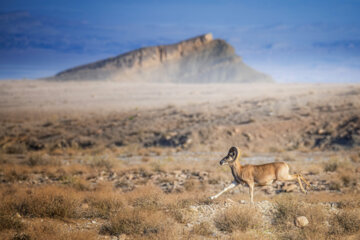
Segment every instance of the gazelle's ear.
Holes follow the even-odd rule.
[[[230,153],[234,152],[236,154],[238,150],[236,147],[232,146],[229,150],[229,154]]]

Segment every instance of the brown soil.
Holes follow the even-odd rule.
[[[360,85],[286,85],[278,84],[256,85],[128,85],[106,82],[59,83],[18,81],[0,83],[0,197],[0,239],[48,239],[55,236],[59,239],[212,239],[358,239],[360,232],[359,204],[360,140]],[[220,167],[218,163],[232,145],[239,146],[243,150],[242,164],[257,164],[274,161],[286,161],[294,172],[301,172],[312,185],[307,195],[301,193],[296,183],[275,183],[270,186],[255,189],[255,208],[248,208],[248,187],[241,186],[223,195],[214,202],[207,198],[221,190],[232,181],[229,167]],[[302,228],[295,225],[295,218],[305,215],[310,225]]]

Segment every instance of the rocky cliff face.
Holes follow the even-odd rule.
[[[256,71],[244,64],[241,58],[235,54],[233,47],[221,39],[213,39],[212,34],[207,34],[183,41],[175,44],[142,48],[111,58],[69,69],[61,72],[50,78],[56,80],[114,80],[128,82],[182,82],[186,83],[195,82],[245,82],[272,81],[271,77]]]

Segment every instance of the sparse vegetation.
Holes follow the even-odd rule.
[[[174,225],[170,225],[171,220],[162,213],[157,211],[156,212],[137,209],[129,210],[124,209],[111,217],[109,223],[103,225],[100,230],[100,234],[119,235],[124,234],[136,236],[141,236],[147,238],[157,238],[161,236],[163,237],[167,236],[170,237],[171,233],[174,231],[175,227]]]
[[[78,201],[74,193],[71,189],[67,189],[49,186],[45,187],[29,189],[23,188],[17,189],[13,195],[5,195],[3,198],[3,203],[5,208],[11,209],[14,213],[18,213],[22,216],[37,217],[62,218],[73,217],[77,217],[76,209]]]
[[[261,227],[261,220],[258,212],[255,209],[247,207],[233,207],[226,210],[221,213],[216,217],[215,222],[215,226],[221,231],[232,232],[238,230],[240,230],[244,232],[250,229],[255,229]]]
[[[275,212],[273,216],[273,220],[274,224],[283,230],[287,230],[292,227],[296,217],[302,214],[299,212],[303,209],[303,205],[302,207],[300,202],[295,199],[286,196],[284,197],[279,199],[275,204]]]
[[[330,219],[330,223],[331,227],[328,232],[332,235],[337,235],[339,236],[352,234],[356,233],[360,231],[360,213],[359,209],[352,210],[348,209],[349,210],[343,210],[338,213],[334,214]]]
[[[21,221],[20,217],[17,216],[12,214],[12,213],[7,211],[3,209],[0,209],[0,232],[7,229],[21,230],[24,226],[24,225]],[[0,206],[3,207],[5,206]]]
[[[335,172],[337,170],[338,166],[338,161],[336,160],[331,160],[324,165],[324,170],[327,172]]]
[[[212,228],[210,223],[206,222],[201,222],[201,223],[194,226],[192,232],[197,235],[207,236],[207,237],[212,235],[213,231],[210,229]]]
[[[269,98],[262,101],[251,99],[245,101],[233,99],[230,106],[225,101],[214,105],[206,103],[195,106],[176,106],[144,110],[140,109],[88,115],[84,113],[64,112],[51,114],[43,112],[0,114],[0,239],[77,239],[84,240],[117,238],[122,239],[327,239],[335,240],[360,238],[360,200],[359,121],[354,115],[359,108],[357,101],[339,98],[340,94],[333,97],[338,100],[333,107],[337,111],[329,111],[328,105],[310,101],[308,105],[286,113],[286,99]],[[274,161],[288,161],[293,174],[301,172],[314,188],[309,190],[307,195],[300,194],[297,186],[291,191],[285,192],[285,185],[279,182],[256,190],[254,207],[249,205],[248,189],[240,186],[228,192],[214,201],[207,198],[222,189],[232,181],[228,167],[219,167],[219,161],[229,146],[237,144],[242,150],[243,164],[254,164]],[[295,225],[298,216],[304,216],[309,221],[306,226]],[[318,95],[318,90],[312,93],[312,98]]]

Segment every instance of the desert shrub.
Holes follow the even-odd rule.
[[[357,185],[358,179],[358,175],[351,170],[347,169],[348,170],[344,169],[340,172],[340,178],[342,182],[343,186],[348,187],[355,187]]]
[[[186,191],[191,191],[195,190],[196,186],[196,182],[193,180],[188,180],[184,183],[184,187]]]
[[[24,227],[22,222],[21,222],[20,218],[15,215],[9,211],[2,209],[5,206],[0,206],[0,231],[2,231],[8,229],[20,230],[21,229]]]
[[[190,221],[193,216],[194,213],[187,209],[181,209],[173,208],[175,209],[170,209],[169,212],[170,216],[174,218],[178,223],[182,223],[184,224]]]
[[[153,171],[159,173],[164,173],[166,172],[164,166],[164,164],[162,164],[158,161],[156,162],[152,162],[151,165]]]
[[[16,233],[11,240],[29,240],[31,239],[30,235],[29,235],[25,233]]]
[[[326,223],[327,217],[327,215],[324,210],[323,206],[319,205],[309,205],[311,206],[307,206],[302,209],[302,214],[306,216],[307,217],[309,221],[309,225],[303,228],[298,228],[296,232],[297,232],[296,237],[298,239],[326,239],[327,234],[328,230],[328,227]]]
[[[4,179],[7,181],[11,182],[20,181],[24,181],[28,179],[29,178],[29,174],[28,169],[21,167],[18,166],[20,165],[12,165],[8,164],[6,165],[2,165],[1,168],[3,169],[1,169],[4,175]]]
[[[293,223],[295,219],[295,217],[299,215],[301,207],[299,202],[291,198],[285,198],[287,197],[283,198],[282,198],[275,203],[275,212],[273,216],[273,221],[274,225],[282,226],[284,228],[288,228],[293,225]]]
[[[58,237],[59,240],[66,240],[70,239],[83,240],[94,240],[98,239],[96,233],[89,231],[77,231],[75,232],[62,232]]]
[[[329,188],[330,190],[339,191],[341,190],[341,185],[339,181],[331,181],[329,184]]]
[[[273,223],[277,231],[276,232],[278,239],[326,239],[328,228],[326,223],[327,217],[323,207],[320,205],[305,205],[297,199],[287,198],[283,198],[276,202],[275,207],[275,212],[273,218]],[[295,226],[294,222],[297,216],[305,216],[309,220],[309,224],[305,227],[301,228]]]
[[[98,235],[96,231],[87,230],[83,230],[77,231],[74,229],[71,231],[69,231],[62,221],[58,222],[51,220],[47,219],[46,221],[40,221],[34,220],[28,223],[28,226],[21,231],[14,235],[13,239],[27,239],[46,240],[50,239],[55,240],[66,240],[70,239],[83,240],[93,240],[98,239],[97,237]]]
[[[26,164],[30,166],[38,166],[55,165],[60,165],[60,161],[49,156],[49,155],[41,153],[32,153],[27,157],[26,162]]]
[[[9,163],[9,159],[8,159],[7,155],[0,152],[0,164],[4,164]]]
[[[192,230],[192,233],[199,235],[206,236],[211,236],[213,232],[212,232],[210,223],[206,222],[201,222],[201,223],[194,226]]]
[[[337,160],[335,159],[331,159],[330,161],[325,163],[324,166],[324,171],[329,172],[335,172],[337,170],[339,165]]]
[[[171,195],[166,195],[166,199],[164,199],[165,204],[166,204],[164,207],[171,217],[177,221],[179,223],[185,223],[189,222],[192,217],[193,217],[194,213],[189,207],[194,204],[196,203],[194,199],[190,198],[189,197],[188,195],[184,194],[173,194]],[[190,196],[193,197],[193,195]]]
[[[129,198],[128,198],[131,205],[136,208],[149,210],[155,210],[159,209],[163,207],[163,192],[158,188],[154,186],[143,186],[145,187],[140,187],[135,190],[129,194]]]
[[[360,199],[349,199],[347,200],[343,200],[339,202],[338,203],[338,208],[343,209],[353,209],[360,208]]]
[[[236,230],[246,231],[250,229],[258,228],[261,222],[260,217],[258,213],[255,209],[246,207],[247,208],[242,208],[235,206],[225,210],[215,217],[215,226],[221,231],[232,232]]]
[[[269,147],[268,151],[272,153],[279,153],[284,152],[284,150],[279,148],[275,146],[270,146],[272,147]]]
[[[28,189],[27,191],[21,190],[13,195],[6,198],[6,201],[9,207],[24,216],[37,217],[63,218],[68,217],[76,217],[76,213],[78,202],[74,194],[70,189],[66,189],[53,186],[49,186],[47,187],[43,187],[36,189]]]
[[[255,240],[253,239],[259,240],[263,239],[265,240],[272,239],[268,237],[270,236],[260,236],[262,235],[254,232],[247,232],[245,233],[241,231],[237,230],[231,233],[230,240]]]
[[[138,209],[123,209],[111,217],[109,222],[101,226],[100,230],[100,234],[118,235],[125,234],[134,236],[143,236],[140,238],[145,238],[163,239],[164,236],[171,234],[172,228],[175,226],[171,225],[171,219],[167,218],[164,214],[158,211],[142,211]],[[168,237],[164,239],[172,239]]]
[[[101,192],[97,193],[93,193],[87,198],[85,202],[89,205],[89,209],[86,209],[84,213],[82,214],[86,217],[96,217],[105,218],[105,219],[109,218],[111,214],[120,210],[124,206],[123,199],[121,198],[116,194]]]
[[[158,196],[154,195],[149,195],[151,196],[143,196],[136,198],[132,201],[132,205],[137,208],[152,210],[153,209],[157,209],[161,207],[161,204],[159,200]]]
[[[157,228],[155,227],[157,226],[152,226],[147,224],[143,222],[143,217],[140,211],[132,211],[124,209],[123,211],[119,212],[113,216],[111,218],[109,223],[102,226],[100,230],[100,234],[120,235],[121,234],[142,234],[146,231],[148,231],[153,227]]]
[[[108,156],[98,155],[100,156],[95,156],[89,159],[88,162],[91,167],[101,168],[105,168],[105,169],[109,170],[113,168],[115,164],[114,160],[109,158]]]
[[[4,147],[5,153],[10,154],[23,154],[27,152],[27,149],[25,144],[23,143],[13,143],[9,144],[6,144]]]
[[[360,229],[360,213],[357,209],[356,211],[352,210],[343,210],[336,214],[331,217],[330,222],[331,227],[328,234],[335,235],[352,234],[357,233]]]
[[[87,181],[83,179],[79,178],[75,178],[70,184],[71,187],[78,191],[90,191],[91,189],[90,183]]]
[[[350,157],[350,160],[354,163],[359,163],[360,161],[360,153],[356,154],[352,154]]]

